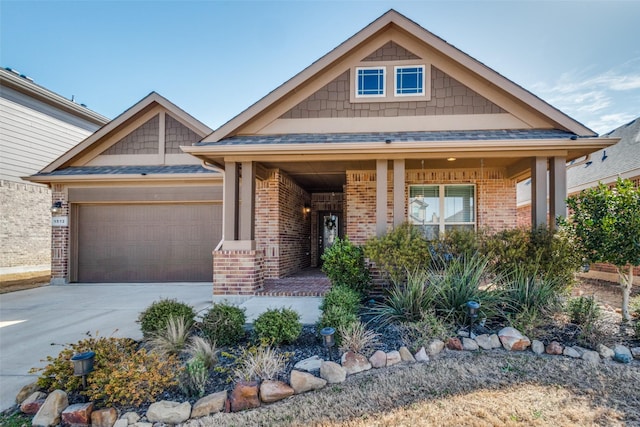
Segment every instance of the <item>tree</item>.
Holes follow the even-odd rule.
[[[567,229],[575,238],[576,242],[584,252],[586,259],[591,262],[602,262],[614,265],[619,273],[621,287],[623,296],[622,309],[622,315],[625,320],[630,320],[629,307],[629,298],[633,281],[633,267],[640,265],[640,188],[635,188],[631,180],[618,178],[615,186],[610,188],[601,183],[596,187],[583,190],[579,194],[568,198],[567,203],[571,213],[568,219],[561,221],[561,225]]]

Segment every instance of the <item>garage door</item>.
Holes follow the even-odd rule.
[[[222,204],[202,203],[198,204],[144,204],[122,205],[79,205],[77,212],[78,237],[77,268],[77,281],[82,282],[156,282],[197,281],[208,282],[212,280],[212,251],[221,239],[222,227]]]

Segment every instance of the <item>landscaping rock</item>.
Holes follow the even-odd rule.
[[[581,356],[579,352],[572,347],[566,346],[563,351],[563,355],[573,358],[580,358]]]
[[[47,427],[56,425],[60,423],[60,415],[65,408],[69,406],[67,394],[61,390],[55,390],[48,395],[45,401],[36,414],[32,421],[32,426],[42,426]]]
[[[119,418],[115,423],[113,427],[128,427],[128,420],[123,418]]]
[[[388,352],[386,355],[387,359],[386,360],[386,366],[392,366],[401,362],[402,360],[399,351],[395,351]]]
[[[342,355],[341,361],[342,367],[346,370],[347,375],[351,375],[360,372],[371,369],[372,367],[371,363],[367,359],[366,357],[358,353],[352,351],[348,351]]]
[[[28,397],[22,401],[20,405],[20,409],[22,413],[29,415],[35,415],[39,410],[44,403],[47,396],[45,392],[36,391]]]
[[[254,382],[237,382],[229,397],[230,411],[235,412],[253,408],[256,408],[260,406],[260,400],[258,394],[259,390],[257,382],[253,381]]]
[[[428,356],[424,347],[421,347],[419,351],[414,355],[414,357],[417,362],[424,363],[429,362],[429,356]]]
[[[15,402],[19,405],[39,389],[37,382],[33,382],[33,383],[23,386],[16,396]]]
[[[444,348],[444,342],[438,339],[436,339],[431,341],[427,344],[426,351],[429,356],[433,356],[439,354]]]
[[[494,334],[489,335],[487,334],[484,334],[476,336],[475,340],[479,347],[485,350],[489,350],[502,347],[502,343],[500,341],[498,335]]]
[[[446,344],[446,348],[450,350],[461,351],[463,350],[463,346],[462,343],[459,338],[455,337],[452,337],[448,339]]]
[[[531,348],[534,354],[539,355],[543,354],[545,350],[544,343],[538,340],[533,340],[531,344]]]
[[[619,345],[614,346],[613,351],[614,351],[614,355],[613,359],[618,362],[623,363],[630,363],[633,358],[633,357],[629,348],[623,345],[617,344]]]
[[[319,378],[309,373],[295,370],[291,370],[289,383],[294,390],[295,395],[309,391],[317,390],[321,389],[326,386],[327,381],[325,379]]]
[[[320,376],[324,379],[331,384],[344,382],[346,379],[346,371],[343,367],[338,364],[334,362],[329,361],[325,361],[321,364],[320,371]]]
[[[547,345],[545,350],[547,354],[554,355],[559,355],[563,354],[563,350],[564,350],[563,346],[558,342],[556,341],[552,341],[551,343]]]
[[[91,423],[92,427],[113,427],[118,418],[118,414],[116,408],[104,408],[97,410],[93,411],[91,415]]]
[[[598,352],[590,350],[585,349],[581,356],[582,359],[594,365],[596,365],[600,363],[600,356]]]
[[[402,361],[405,362],[415,363],[417,361],[416,360],[406,346],[402,346],[399,350],[399,353]]]
[[[220,412],[224,409],[227,396],[227,392],[226,390],[204,396],[200,399],[193,405],[190,418],[196,418],[200,417],[207,416],[214,413]]]
[[[72,425],[75,427],[88,426],[91,422],[91,414],[93,410],[94,404],[92,401],[87,403],[80,403],[71,405],[66,408],[61,414],[62,425]]]
[[[141,417],[135,412],[127,412],[120,417],[122,419],[126,419],[128,423],[129,424],[133,424],[137,423],[140,419]]]
[[[260,399],[266,403],[270,403],[284,399],[293,395],[294,393],[294,389],[285,383],[281,381],[270,380],[266,380],[261,383],[260,388]]]
[[[470,338],[463,337],[462,340],[462,346],[465,351],[476,351],[480,348],[479,347],[476,341]]]
[[[153,427],[153,423],[145,422],[138,422],[134,424],[133,427]]]
[[[318,371],[323,360],[319,356],[316,355],[300,361],[294,365],[294,369],[302,371],[312,372],[313,371]]]
[[[603,359],[611,359],[613,358],[615,354],[613,350],[603,344],[600,344],[597,346],[597,350],[600,355]]]
[[[636,359],[640,359],[640,347],[635,347],[630,349],[632,356]]]
[[[469,331],[463,329],[459,329],[457,333],[457,336],[461,338],[465,337],[469,338],[470,336]]]
[[[572,346],[573,349],[577,351],[580,355],[581,358],[584,353],[585,351],[589,351],[588,350],[582,347],[578,346]]]
[[[162,400],[151,404],[147,410],[146,415],[147,420],[151,422],[158,422],[168,424],[176,424],[181,423],[189,419],[191,412],[191,404],[188,402],[178,402]]]
[[[382,368],[386,366],[387,356],[385,352],[381,350],[377,350],[369,359],[369,361],[371,364],[373,368]]]
[[[503,347],[508,351],[523,351],[527,349],[531,344],[530,340],[519,331],[512,327],[505,327],[498,332],[498,336],[501,342]]]

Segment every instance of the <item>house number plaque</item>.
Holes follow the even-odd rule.
[[[57,217],[52,217],[52,226],[57,227],[68,226],[68,216],[55,216]]]

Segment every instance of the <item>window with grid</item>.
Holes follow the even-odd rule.
[[[451,229],[465,229],[474,230],[476,226],[475,205],[475,185],[452,184],[454,185],[416,185],[410,186],[409,203],[409,222],[415,226],[421,227],[427,239],[436,239],[442,234]]]
[[[358,97],[385,96],[385,67],[369,67],[365,68],[356,68],[357,76],[357,83],[356,94]]]
[[[424,95],[424,66],[395,66],[395,94],[405,96],[420,95]]]

